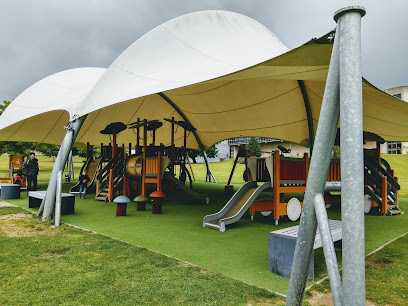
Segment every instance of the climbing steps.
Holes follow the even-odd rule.
[[[378,207],[378,210],[381,214],[390,216],[397,215],[402,213],[399,207],[398,190],[400,190],[400,186],[398,183],[398,178],[393,176],[393,170],[389,169],[386,170],[384,167],[373,159],[369,158],[365,158],[364,165],[365,193],[372,202],[372,207]],[[365,211],[367,214],[370,210],[370,207],[367,207]]]
[[[115,193],[117,191],[122,187],[123,179],[124,150],[122,149],[117,156],[108,161],[107,164],[100,169],[96,177],[97,183],[97,189],[96,193],[95,200],[104,201],[112,201]]]

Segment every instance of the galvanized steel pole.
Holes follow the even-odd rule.
[[[340,134],[341,156],[342,198],[342,238],[343,254],[342,258],[344,305],[365,305],[365,252],[364,229],[364,171],[363,142],[363,118],[362,95],[361,50],[361,17],[365,15],[365,8],[358,6],[350,6],[336,12],[333,18],[337,21],[340,34],[340,56],[339,60],[340,70],[340,121],[341,129]]]
[[[313,249],[317,224],[314,206],[314,197],[318,194],[323,192],[325,186],[327,174],[331,159],[331,155],[337,129],[339,118],[339,84],[338,37],[336,35],[322,104],[314,145],[310,166],[304,200],[304,202],[292,266],[291,275],[287,298],[286,305],[301,305],[302,302]]]
[[[339,269],[338,268],[337,259],[334,247],[332,238],[326,209],[323,194],[317,194],[314,200],[314,204],[319,230],[320,235],[323,247],[326,264],[329,276],[330,284],[332,292],[334,304],[336,306],[343,305],[343,297],[342,286]]]
[[[60,226],[61,211],[62,199],[62,178],[63,172],[61,169],[58,173],[57,181],[56,194],[55,213],[55,221],[54,225],[56,226]]]
[[[51,219],[53,214],[56,196],[56,189],[58,173],[61,170],[63,170],[68,157],[70,151],[79,132],[81,127],[87,116],[85,115],[72,121],[67,128],[67,132],[65,136],[55,161],[47,189],[45,197],[42,202],[40,208],[38,212],[38,216],[42,215],[42,220],[45,221]]]

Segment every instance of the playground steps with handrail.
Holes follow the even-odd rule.
[[[101,190],[95,198],[96,200],[103,201],[108,201],[109,189],[110,188],[106,187],[105,188]]]
[[[383,168],[380,164],[371,159],[366,158],[364,163],[365,193],[371,197],[371,200],[375,202],[379,206],[379,210],[382,214],[390,216],[400,214],[402,213],[398,205],[398,191],[400,187],[396,178],[389,174],[394,172],[392,170],[388,171]]]
[[[106,180],[107,181],[105,187],[99,190],[98,194],[95,197],[96,200],[103,201],[109,201],[109,178],[110,174],[109,174]],[[121,175],[115,175],[113,181],[113,191],[111,192],[114,192],[119,189],[123,180],[123,176]]]
[[[123,181],[123,171],[124,153],[122,149],[116,157],[112,158],[99,172],[97,176],[97,185],[98,183],[97,193],[94,200],[107,201],[114,200],[109,198],[110,194],[113,198],[113,194],[120,188]],[[112,187],[111,185],[112,190],[109,190],[110,186],[111,175],[113,176],[112,181]]]

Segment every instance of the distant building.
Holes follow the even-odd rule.
[[[302,156],[306,153],[309,153],[309,148],[304,147],[297,144],[287,142],[280,140],[262,137],[256,137],[261,146],[262,156],[266,157],[272,155],[272,151],[279,150],[278,145],[292,151],[289,153],[284,153],[285,156]],[[239,146],[242,144],[247,144],[250,137],[241,137],[237,138],[229,139],[228,142],[230,153],[230,158],[235,158],[238,151]]]
[[[408,142],[386,142],[386,143],[380,145],[380,152],[383,154],[408,154]],[[408,102],[408,86],[401,86],[397,87],[386,89],[384,91],[389,94],[406,102]]]
[[[228,140],[225,140],[220,142],[215,145],[218,150],[218,156],[220,159],[221,160],[229,159],[230,158],[230,154]]]

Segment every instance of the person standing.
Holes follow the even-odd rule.
[[[39,172],[38,159],[36,159],[35,154],[34,152],[30,152],[29,157],[23,162],[22,169],[26,176],[27,182],[27,192],[33,190],[33,191],[37,190],[37,177]],[[33,184],[33,188],[31,188],[32,183]]]
[[[81,198],[82,191],[83,193],[82,199],[85,199],[85,197],[87,189],[87,185],[90,180],[89,176],[87,175],[87,171],[85,170],[83,170],[81,175],[79,177],[79,182],[80,186],[79,187],[79,198]]]

